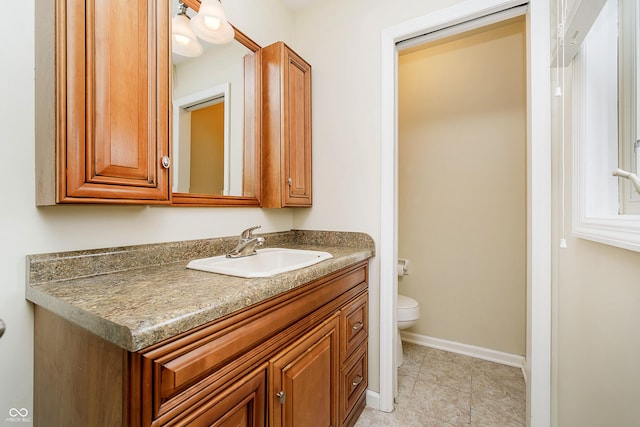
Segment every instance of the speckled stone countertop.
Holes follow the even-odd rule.
[[[26,299],[64,318],[129,351],[137,351],[194,328],[371,257],[376,253],[371,236],[361,233],[292,230],[288,232],[257,234],[265,237],[267,247],[281,247],[327,251],[334,257],[312,266],[267,278],[243,278],[186,269],[189,260],[220,255],[229,252],[237,242],[238,237],[229,237],[201,240],[27,256],[27,278]]]

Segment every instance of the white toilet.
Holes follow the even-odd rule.
[[[400,330],[408,328],[415,325],[420,315],[418,302],[412,298],[399,294],[397,296],[396,316],[397,320],[397,330],[396,342],[397,340],[396,355],[397,367],[400,367],[404,362],[402,343],[400,334]]]

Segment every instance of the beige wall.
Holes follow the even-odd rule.
[[[409,331],[422,335],[486,348],[517,355],[525,355],[526,231],[526,110],[525,18],[520,18],[401,53],[399,61],[399,242],[398,257],[410,259],[410,275],[399,277],[399,293],[415,298],[420,303],[421,317]]]
[[[587,426],[638,426],[640,422],[637,406],[640,401],[640,331],[640,253],[613,247],[573,237],[571,231],[572,202],[574,185],[572,181],[573,147],[571,136],[571,111],[569,102],[566,112],[566,136],[565,169],[566,182],[565,203],[566,208],[565,225],[568,248],[560,249],[556,244],[554,254],[552,375],[554,425],[562,427]],[[559,242],[561,221],[561,146],[558,128],[560,121],[559,99],[555,97],[554,124],[554,187],[556,194],[554,207],[555,243]],[[571,99],[571,67],[566,70],[566,98]]]

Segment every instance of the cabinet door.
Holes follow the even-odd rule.
[[[272,386],[270,390],[272,425],[284,427],[319,427],[338,426],[339,379],[338,316],[335,315],[316,328],[272,359],[271,368]]]
[[[262,64],[263,74],[263,161],[262,165],[263,191],[263,207],[275,207],[312,206],[311,162],[311,66],[281,41],[264,48]]]
[[[286,130],[284,137],[284,177],[286,181],[283,192],[285,206],[306,205],[311,205],[311,69],[309,65],[290,49],[284,48],[285,61],[285,103],[287,120],[285,120]]]
[[[38,25],[54,21],[56,36],[52,39],[54,58],[38,60],[37,87],[39,99],[48,92],[54,95],[40,107],[38,117],[39,137],[37,162],[43,165],[43,173],[54,173],[51,178],[38,176],[38,204],[72,203],[160,203],[169,201],[169,170],[162,165],[162,158],[169,155],[169,69],[168,0],[144,0],[133,2],[126,0],[57,0],[54,7],[38,6]],[[46,75],[50,64],[55,78],[48,84]],[[56,169],[48,166],[57,163]],[[44,50],[41,44],[37,52]],[[44,3],[51,0],[37,0]]]

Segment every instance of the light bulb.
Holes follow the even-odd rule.
[[[178,34],[174,34],[175,41],[182,46],[186,46],[190,43],[190,39],[188,37]]]
[[[208,30],[215,31],[219,29],[221,25],[221,21],[215,17],[209,16],[204,16],[204,20],[203,18],[204,23]]]

